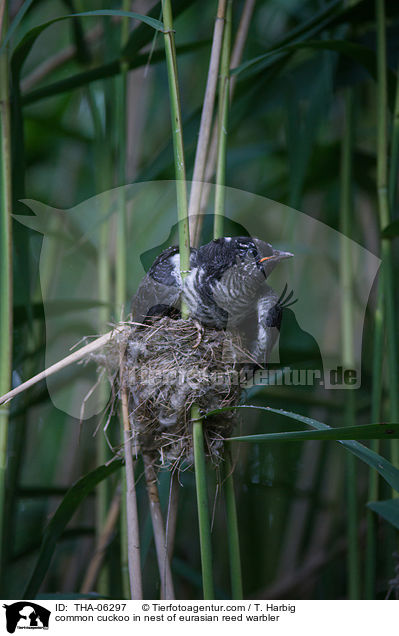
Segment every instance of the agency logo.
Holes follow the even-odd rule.
[[[16,629],[48,629],[49,623],[49,619],[51,612],[47,609],[39,605],[29,601],[21,601],[9,605],[5,604],[3,606],[6,612],[6,626],[8,633],[13,634]]]
[[[313,371],[320,389],[358,389],[361,385],[362,338],[367,305],[374,297],[371,292],[381,261],[361,245],[313,217],[269,199],[232,188],[224,188],[226,214],[223,218],[223,241],[213,243],[215,184],[209,184],[209,203],[201,216],[190,219],[190,224],[202,220],[201,239],[191,255],[190,276],[186,278],[184,295],[192,316],[202,324],[237,329],[251,363],[270,370],[272,365],[281,365],[281,372],[275,383],[312,384],[308,371]],[[111,272],[115,271],[118,249],[115,240],[122,201],[127,217],[125,239],[128,246],[128,285],[126,306],[116,308],[112,320],[128,315],[132,297],[134,320],[167,312],[180,306],[181,282],[178,249],[179,225],[176,221],[176,181],[154,181],[127,185],[101,193],[68,210],[55,209],[35,200],[23,200],[34,215],[12,215],[22,224],[44,235],[40,259],[40,277],[45,316],[46,336],[45,366],[50,368],[90,334],[99,333],[103,318],[103,304],[98,286],[98,263],[104,252],[104,236],[108,236],[107,249]],[[66,371],[46,377],[48,391],[56,408],[80,420],[98,414],[106,407],[109,397],[100,387],[97,365],[93,363],[80,366],[78,375]],[[351,281],[342,283],[342,251],[351,255]],[[287,367],[302,375],[291,380]],[[349,312],[350,301],[350,325],[341,318]],[[350,335],[351,352],[346,345]],[[232,353],[226,344],[226,356]]]

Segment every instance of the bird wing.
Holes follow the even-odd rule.
[[[156,310],[159,308],[178,307],[181,290],[179,287],[172,285],[165,285],[157,281],[147,273],[142,280],[132,301],[131,307],[132,319],[137,322],[144,322],[147,317],[159,313],[163,313]]]
[[[143,322],[149,316],[168,313],[168,309],[179,306],[179,302],[182,289],[182,283],[180,273],[180,267],[179,248],[176,246],[170,246],[157,257],[149,270],[140,283],[136,293],[132,300],[131,309],[133,320],[139,322]],[[192,249],[190,256],[190,264],[192,267],[196,259],[196,250]]]

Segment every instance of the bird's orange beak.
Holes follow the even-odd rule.
[[[274,255],[270,255],[272,256],[263,257],[263,258],[259,260],[259,263],[261,263],[272,258],[274,258]]]

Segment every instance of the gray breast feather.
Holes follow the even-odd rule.
[[[212,285],[213,298],[217,305],[225,311],[228,315],[228,325],[235,326],[244,320],[248,315],[252,314],[256,306],[257,299],[262,295],[270,293],[271,288],[266,284],[264,275],[262,271],[257,269],[253,259],[245,264],[241,262],[228,269],[223,275],[220,280],[216,280]]]

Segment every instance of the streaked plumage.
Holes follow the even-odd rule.
[[[177,247],[168,248],[158,257],[140,284],[132,303],[133,320],[145,321],[147,317],[158,315],[172,315],[178,311],[182,293],[192,317],[204,325],[220,329],[236,328],[240,331],[251,354],[260,363],[267,362],[271,350],[276,340],[281,322],[282,309],[284,302],[267,283],[267,278],[279,261],[292,256],[290,253],[274,250],[271,245],[260,240],[247,237],[223,237],[191,251],[190,269],[183,286],[179,266],[179,255]]]

